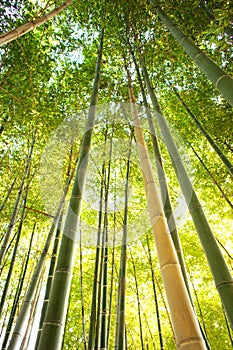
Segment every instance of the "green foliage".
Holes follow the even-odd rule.
[[[56,209],[55,200],[58,165],[61,177],[60,186],[64,187],[69,161],[71,143],[65,145],[62,138],[70,133],[70,126],[75,135],[71,165],[73,170],[78,155],[91,94],[96,59],[99,28],[105,27],[105,38],[99,98],[100,111],[95,129],[81,217],[83,233],[83,288],[86,334],[88,333],[95,254],[94,247],[97,235],[99,199],[101,179],[101,167],[105,158],[105,168],[111,161],[111,177],[110,186],[111,206],[116,201],[119,208],[114,217],[114,211],[109,209],[109,232],[111,236],[109,252],[109,267],[112,262],[114,229],[119,245],[122,233],[125,172],[130,134],[129,121],[123,118],[119,110],[113,115],[111,104],[120,109],[118,102],[128,103],[127,83],[124,71],[125,58],[129,62],[139,103],[141,103],[141,94],[127,44],[128,39],[138,56],[136,45],[145,57],[146,64],[165,114],[178,140],[189,172],[226,260],[232,270],[232,243],[231,226],[232,214],[229,207],[186,141],[192,145],[230,199],[232,195],[232,180],[223,165],[183,108],[168,83],[176,86],[186,103],[228,158],[232,160],[232,152],[227,144],[232,148],[232,111],[229,106],[181,49],[154,13],[149,1],[76,1],[65,11],[51,21],[0,49],[0,73],[1,175],[0,196],[3,202],[14,179],[15,183],[1,215],[0,227],[2,240],[9,222],[27,159],[34,130],[36,130],[36,139],[31,164],[31,173],[27,181],[29,185],[26,214],[10,287],[1,324],[4,334],[19,279],[28,249],[33,226],[36,221],[36,229],[20,302],[25,294],[35,263],[39,258],[51,223],[50,215],[54,215]],[[149,231],[165,349],[176,349],[164,301],[164,290],[158,268],[158,262],[149,226],[142,177],[134,144],[131,162],[129,220],[128,232],[129,240],[129,249],[134,259],[139,287],[144,339],[149,349],[159,348],[158,330],[145,233]],[[231,25],[230,1],[171,1],[159,1],[165,12],[220,66],[230,74],[232,73],[232,44],[228,31]],[[201,324],[205,327],[212,350],[232,349],[221,304],[189,214],[184,209],[178,228],[186,262],[192,295]],[[4,33],[53,9],[55,3],[49,2],[46,7],[43,1],[4,1],[0,4],[0,31]],[[79,247],[77,249],[63,349],[83,348],[83,336],[80,291]],[[131,258],[128,251],[127,273],[126,330],[129,349],[140,348],[140,337],[134,273]],[[159,135],[159,139],[173,207],[176,207],[180,194],[177,180],[166,149]],[[109,345],[110,350],[114,345],[115,319],[120,250],[118,244],[115,250],[113,281],[113,299]],[[2,269],[1,289],[6,281],[22,207],[21,199],[18,217]],[[53,206],[48,205],[43,198],[41,167],[44,154],[47,162],[45,170],[51,177],[45,188]],[[155,171],[154,157],[145,115],[141,113],[146,140]],[[112,135],[113,151],[111,160],[103,154],[108,154]],[[214,18],[210,19],[204,6],[209,8]],[[108,111],[111,116],[111,122],[106,122]],[[48,267],[51,256],[48,256],[45,271]],[[107,142],[103,141],[107,130]],[[53,155],[60,148],[64,150]],[[56,2],[56,7],[63,2]]]

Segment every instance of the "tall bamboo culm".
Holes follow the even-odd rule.
[[[233,106],[233,78],[229,75],[222,69],[213,61],[201,50],[196,46],[192,39],[186,36],[178,27],[163,11],[160,7],[156,5],[155,0],[150,0],[157,13],[159,17],[173,36],[182,47],[187,54],[192,58],[195,63],[201,70],[220,92],[229,103]]]
[[[75,180],[70,200],[64,228],[58,259],[57,265],[51,290],[50,298],[41,334],[38,350],[50,349],[57,350],[61,349],[68,303],[71,281],[75,249],[75,236],[80,215],[82,194],[84,187],[85,179],[88,165],[89,151],[90,151],[92,135],[95,122],[95,118],[98,93],[100,78],[100,70],[102,57],[104,32],[102,29],[101,33],[98,56],[97,58],[95,75],[89,111],[86,124],[86,128],[82,142]]]
[[[233,165],[229,160],[222,152],[216,143],[207,131],[199,121],[197,118],[187,105],[179,93],[177,89],[173,86],[172,88],[175,94],[178,98],[183,106],[195,123],[199,129],[206,138],[221,160],[224,164],[231,175],[232,177],[233,175]]]
[[[143,60],[141,60],[144,78],[147,86],[159,126],[161,130],[163,138],[168,150],[183,193],[188,207],[194,223],[207,259],[218,291],[232,327],[233,327],[233,280],[227,265],[217,243],[217,242],[212,232],[201,205],[184,166],[177,148],[174,142],[166,121],[162,113],[161,109],[150,81],[148,73]]]
[[[131,79],[128,72],[129,92],[131,104],[131,109],[140,163],[143,174],[144,184],[147,200],[148,209],[158,255],[161,273],[166,293],[176,340],[177,349],[188,350],[193,350],[206,349],[190,300],[182,274],[178,259],[167,225],[166,218],[164,214],[162,206],[154,179],[153,172],[149,156],[146,147],[135,103],[135,99],[131,83]]]

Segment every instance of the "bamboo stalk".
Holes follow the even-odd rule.
[[[233,175],[233,165],[229,160],[222,152],[216,143],[209,134],[203,126],[199,121],[195,115],[193,114],[191,110],[187,105],[174,86],[172,86],[172,88],[175,94],[181,103],[192,119],[195,123],[196,125],[208,141],[226,167],[232,177]],[[169,84],[170,86],[172,85],[170,84]]]
[[[131,79],[128,72],[129,93],[131,104],[131,109],[139,157],[141,167],[143,174],[144,184],[147,200],[148,209],[158,255],[161,272],[168,302],[175,335],[177,348],[184,350],[191,350],[206,349],[192,305],[185,285],[175,249],[168,229],[166,220],[155,183],[151,164],[144,139],[135,103],[135,99],[131,83]]]
[[[67,1],[57,8],[53,10],[49,13],[33,21],[28,22],[9,32],[5,34],[0,35],[0,46],[1,46],[10,42],[22,36],[30,31],[34,30],[37,27],[43,24],[51,19],[62,11],[67,7],[74,1],[72,0],[67,0]]]
[[[233,327],[233,280],[230,272],[210,227],[199,200],[186,171],[175,143],[174,142],[166,121],[163,115],[158,101],[150,81],[148,73],[143,61],[142,60],[142,65],[144,77],[152,102],[162,134],[170,155],[183,193],[188,207],[198,234],[207,259],[218,291],[221,298],[232,327]]]
[[[126,282],[126,275],[127,253],[127,244],[128,222],[128,205],[129,187],[130,165],[130,161],[132,145],[132,134],[131,136],[130,143],[127,161],[126,177],[125,186],[125,200],[124,209],[123,228],[122,243],[121,247],[120,268],[119,274],[118,293],[118,307],[120,309],[116,311],[119,316],[119,324],[115,325],[119,328],[116,331],[117,337],[116,342],[117,340],[117,350],[125,350],[125,316]]]
[[[100,70],[102,57],[104,32],[102,29],[101,34],[94,81],[89,111],[86,123],[86,127],[80,151],[80,155],[75,179],[67,214],[61,243],[56,270],[51,291],[50,300],[48,306],[40,339],[38,350],[43,350],[49,348],[56,350],[60,349],[62,343],[69,296],[73,266],[75,249],[75,236],[77,228],[77,224],[80,216],[81,208],[82,190],[83,192],[88,163],[89,153],[94,125],[100,77]]]
[[[200,49],[196,46],[192,39],[186,36],[178,27],[163,11],[160,7],[155,4],[155,0],[150,0],[157,13],[159,17],[174,37],[182,47],[187,54],[192,58],[195,63],[201,70],[220,92],[233,107],[233,78],[229,75],[222,69],[213,61]]]
[[[98,229],[97,236],[96,249],[95,264],[93,281],[92,292],[92,302],[90,320],[89,334],[88,341],[88,350],[92,350],[93,349],[96,330],[96,313],[97,301],[98,289],[98,285],[100,282],[98,278],[100,267],[100,256],[101,250],[100,246],[101,230],[102,219],[103,197],[104,175],[105,167],[104,169],[104,164],[103,162],[102,169],[101,177],[100,196],[100,204],[98,218]],[[100,284],[99,287],[100,289]]]

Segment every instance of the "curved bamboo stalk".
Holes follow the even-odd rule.
[[[191,350],[206,349],[199,327],[185,284],[183,278],[177,255],[168,229],[166,219],[159,196],[154,179],[153,172],[149,156],[147,150],[135,104],[135,99],[131,83],[131,79],[128,72],[129,93],[131,104],[131,108],[134,127],[140,163],[143,174],[144,183],[150,219],[153,232],[159,260],[160,268],[167,297],[176,340],[177,348],[184,350]]]
[[[0,46],[1,46],[10,42],[22,36],[30,31],[34,30],[37,27],[43,24],[51,19],[62,11],[67,7],[74,1],[72,0],[67,0],[67,1],[57,8],[53,10],[49,13],[33,21],[28,22],[9,32],[5,34],[0,35]]]
[[[175,87],[173,85],[172,88],[175,94],[178,98],[183,106],[186,110],[197,126],[202,133],[206,138],[221,160],[224,164],[231,175],[232,177],[233,175],[233,165],[229,160],[222,152],[216,143],[209,134],[199,121],[196,116],[195,116],[187,105],[182,98]],[[170,82],[169,85],[171,86]]]
[[[198,65],[201,70],[220,92],[233,107],[233,78],[229,75],[222,69],[213,61],[200,49],[196,46],[192,39],[186,36],[178,27],[163,11],[160,7],[155,4],[155,0],[150,0],[156,11],[159,17],[174,37],[182,47],[187,54],[192,58],[196,65]]]
[[[94,125],[100,77],[100,71],[103,47],[103,41],[104,31],[102,30],[101,35],[95,75],[89,111],[86,124],[86,128],[83,139],[80,151],[80,155],[75,179],[68,210],[65,223],[59,254],[48,306],[39,343],[38,350],[50,349],[57,350],[61,348],[66,316],[68,302],[71,282],[75,245],[76,247],[75,236],[77,228],[77,224],[80,216],[82,193],[84,186],[88,163],[89,153]]]
[[[212,273],[218,291],[221,298],[227,314],[233,328],[233,280],[227,265],[219,248],[216,240],[212,232],[201,205],[186,171],[177,148],[174,142],[168,126],[162,112],[154,91],[151,84],[148,73],[143,61],[141,61],[144,77],[151,99],[160,128],[165,142],[169,152],[183,193],[198,234]]]

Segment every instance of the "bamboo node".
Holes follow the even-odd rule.
[[[220,288],[225,286],[228,285],[233,284],[233,280],[229,281],[223,281],[216,284],[216,288],[219,288],[220,286]]]
[[[197,58],[202,55],[206,56],[205,55],[204,52],[200,51],[195,57],[194,60],[196,63]],[[200,50],[200,49],[199,48],[199,50]]]
[[[71,274],[71,271],[66,269],[58,269],[54,272],[58,273],[62,273]]]
[[[63,326],[63,323],[58,321],[48,321],[46,322],[45,320],[44,325],[57,326]]]
[[[203,342],[201,338],[197,337],[189,337],[191,338],[181,341],[178,345],[178,349],[179,349],[187,345],[188,344],[193,343],[191,344],[196,343],[203,344]]]
[[[227,74],[223,74],[225,75],[220,76],[217,80],[215,84],[215,87],[218,88],[218,85],[222,78],[223,79],[225,77],[229,77],[229,75]]]
[[[178,262],[173,262],[175,263],[167,263],[161,266],[161,271],[162,271],[166,268],[170,267],[171,266],[178,266]]]

